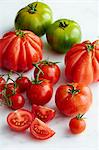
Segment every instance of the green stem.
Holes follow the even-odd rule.
[[[25,33],[21,30],[16,30],[16,36],[18,36],[22,38],[24,37]]]
[[[93,50],[94,46],[90,44],[87,44],[86,42],[87,51],[89,52]]]
[[[29,9],[30,8],[28,12],[32,14],[36,12],[37,11],[36,6],[37,8],[37,2],[35,5],[31,4],[28,5]]]
[[[83,119],[81,118],[85,115],[84,114],[80,115],[82,114],[79,114],[75,117],[79,120],[79,119]]]

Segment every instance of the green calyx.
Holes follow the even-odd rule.
[[[16,36],[20,36],[18,37],[23,38],[25,34],[22,30],[16,30]]]
[[[93,50],[94,46],[90,44],[86,44],[87,50],[89,52]]]
[[[33,14],[37,11],[36,6],[37,8],[37,2],[36,5],[30,4],[28,5],[29,9],[28,13],[29,11],[29,13]]]
[[[72,94],[73,95],[77,94],[81,91],[80,90],[75,88],[72,84],[66,84],[71,87],[73,88],[71,90],[70,88],[68,92]]]
[[[80,115],[82,114],[79,114],[75,117],[79,120],[83,118],[84,114]]]
[[[37,64],[50,65],[59,63],[61,62],[54,62],[46,60],[44,60],[37,63]]]
[[[63,29],[63,30],[69,25],[64,21],[65,22],[61,22],[63,21],[59,22],[59,27]]]

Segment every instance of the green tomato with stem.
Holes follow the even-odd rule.
[[[52,49],[53,50],[59,53],[65,53],[70,49],[72,45],[80,42],[81,40],[81,31],[80,27],[78,23],[72,20],[66,19],[61,19],[59,20],[58,20],[52,24],[50,25],[49,29],[48,29],[46,34],[47,40]]]
[[[34,2],[23,8],[17,13],[15,20],[15,28],[18,29],[25,30],[29,30],[35,33],[36,35],[41,36],[45,34],[47,29],[48,29],[49,26],[52,22],[52,11],[48,5],[44,3],[40,2],[36,1],[38,2]]]

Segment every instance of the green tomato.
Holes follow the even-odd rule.
[[[52,22],[52,12],[48,5],[45,4],[41,2],[34,2],[23,8],[18,12],[16,17],[15,20],[15,27],[16,29],[27,30],[33,31],[36,35],[41,36],[45,34],[47,29]]]
[[[81,33],[80,26],[74,21],[66,19],[62,19],[58,20],[51,25],[50,25],[49,29],[48,29],[46,34],[47,40],[49,44],[52,48],[52,50],[54,50],[59,53],[65,53],[70,49],[73,44],[78,43],[81,41]]]

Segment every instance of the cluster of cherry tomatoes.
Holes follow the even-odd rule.
[[[46,125],[46,122],[52,120],[55,116],[56,111],[50,108],[43,106],[44,105],[50,101],[53,94],[53,85],[59,81],[60,75],[61,72],[59,66],[56,64],[59,62],[54,62],[43,60],[36,64],[33,64],[34,68],[34,79],[30,80],[27,76],[25,76],[16,72],[15,72],[18,76],[16,80],[13,80],[11,77],[12,72],[6,73],[8,74],[2,75],[0,77],[0,96],[1,102],[5,104],[12,109],[17,110],[15,111],[10,113],[7,118],[7,121],[10,128],[18,132],[23,131],[29,128],[32,135],[38,139],[43,139],[41,140],[47,139],[55,134],[55,132]],[[88,110],[92,102],[92,95],[90,89],[86,86],[80,83],[70,83],[63,85],[59,86],[57,90],[56,89],[55,99],[56,105],[60,111],[61,112],[65,115],[68,116],[77,116],[70,120],[69,126],[73,134],[74,133],[80,133],[84,130],[86,125],[84,120],[82,117],[84,113]],[[23,108],[26,100],[22,94],[24,92],[25,92],[30,104],[32,104],[32,110],[31,112]],[[7,79],[4,78],[5,75],[7,76]]]

